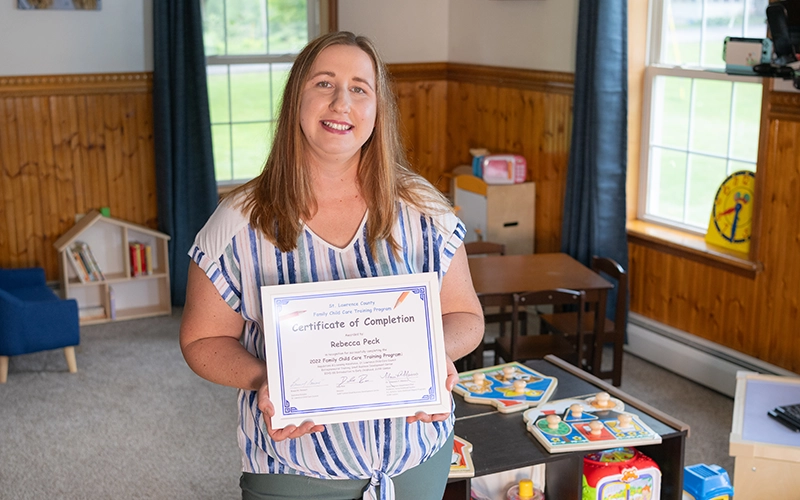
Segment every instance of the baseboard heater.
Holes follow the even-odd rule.
[[[766,374],[797,377],[797,374],[766,362],[655,321],[635,313],[630,313],[627,332],[628,338],[625,350],[634,355],[730,397],[734,397],[736,382],[736,372],[742,370]]]

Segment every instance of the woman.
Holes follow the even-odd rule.
[[[483,317],[472,283],[462,243],[464,228],[440,193],[408,168],[398,130],[396,106],[384,66],[370,40],[345,32],[327,34],[309,43],[294,63],[285,90],[272,151],[260,176],[233,192],[221,204],[198,235],[192,249],[180,343],[185,358],[192,370],[210,381],[239,388],[239,441],[244,471],[240,482],[244,498],[378,498],[441,498],[448,472],[452,446],[453,414],[418,414],[405,418],[322,425],[310,422],[273,430],[269,419],[274,413],[267,387],[259,287],[265,285],[392,275],[431,271],[438,272],[448,367],[447,389],[451,390],[458,377],[452,361],[470,353],[483,338]]]

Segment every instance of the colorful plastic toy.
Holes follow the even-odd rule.
[[[583,492],[581,500],[660,500],[660,491],[661,475],[660,470],[654,461],[634,448],[622,447],[595,452],[584,456]]]
[[[723,468],[717,465],[696,464],[684,467],[684,483],[683,500],[731,500],[733,497],[733,491],[728,474]]]

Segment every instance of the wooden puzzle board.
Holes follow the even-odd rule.
[[[555,453],[586,450],[599,450],[627,446],[641,446],[661,443],[661,437],[651,429],[636,415],[624,412],[624,403],[614,398],[609,398],[606,408],[598,408],[594,395],[586,398],[577,398],[554,401],[526,411],[523,415],[527,429],[550,453]],[[573,414],[573,408],[578,409],[580,410]]]
[[[549,400],[558,383],[556,378],[546,376],[518,362],[513,362],[460,373],[458,382],[453,391],[463,396],[466,401],[471,403],[493,405],[502,413],[508,413],[520,411],[537,406]]]
[[[450,471],[448,477],[451,478],[458,478],[473,477],[475,472],[474,466],[472,460],[472,444],[458,436],[454,436],[454,444],[451,459]]]

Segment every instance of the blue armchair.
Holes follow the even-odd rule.
[[[53,349],[63,348],[70,374],[77,371],[74,347],[79,344],[79,320],[77,302],[73,300],[62,300],[46,285],[44,270],[40,268],[27,268],[25,269],[0,269],[0,383],[6,383],[9,356],[13,356]]]

